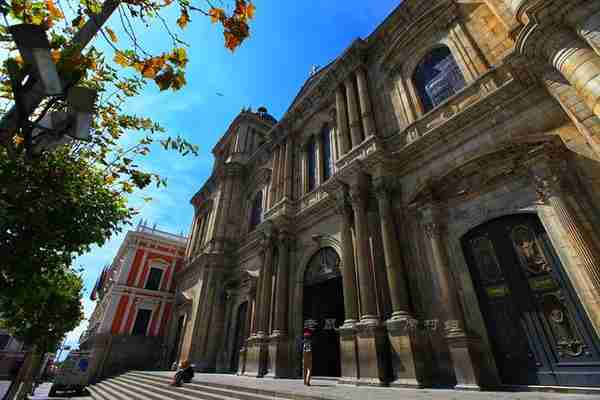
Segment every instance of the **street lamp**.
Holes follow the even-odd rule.
[[[47,38],[45,30],[39,25],[27,24],[21,24],[10,26],[9,30],[25,62],[35,67],[37,71],[44,88],[45,94],[51,96],[62,94],[62,85],[55,65],[52,59],[49,42]]]
[[[95,102],[97,95],[97,91],[89,88],[81,87],[72,87],[67,94],[67,102],[73,111],[74,113],[75,123],[70,135],[74,138],[81,140],[91,140],[91,125]]]

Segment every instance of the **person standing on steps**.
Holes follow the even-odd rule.
[[[190,383],[192,380],[194,375],[194,371],[193,367],[187,359],[181,362],[179,370],[175,374],[171,383],[171,386],[176,386],[178,387],[182,385],[182,383]]]
[[[310,382],[312,375],[312,366],[313,362],[312,351],[312,340],[313,330],[310,328],[305,328],[303,335],[304,339],[303,346],[303,374],[304,384],[307,386],[311,386]]]

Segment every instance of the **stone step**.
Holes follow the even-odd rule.
[[[151,400],[162,400],[166,398],[176,400],[242,400],[243,398],[230,396],[221,394],[210,393],[199,390],[181,387],[160,386],[155,383],[148,384],[133,380],[132,378],[121,376],[114,379],[114,381],[118,381],[120,386],[125,386],[131,389],[144,394]]]
[[[114,400],[150,400],[151,398],[144,395],[140,393],[136,390],[132,390],[128,387],[126,387],[119,382],[112,378],[112,379],[104,381],[99,384],[97,384],[111,394]]]
[[[86,388],[94,400],[117,400],[117,398],[111,395],[109,391],[97,384],[95,385],[91,385]]]
[[[272,393],[267,395],[263,394],[254,393],[242,387],[237,386],[235,389],[217,387],[207,383],[197,381],[189,383],[185,383],[182,387],[174,388],[170,385],[171,380],[169,378],[157,376],[150,376],[143,374],[129,373],[122,376],[128,379],[137,381],[145,384],[163,388],[170,390],[178,390],[183,391],[192,395],[199,392],[205,395],[212,394],[226,396],[241,400],[289,400],[289,398],[278,394]]]
[[[295,400],[321,400],[324,398],[319,396],[314,396],[296,393],[292,394],[288,393],[282,393],[277,391],[253,387],[246,387],[242,386],[238,383],[237,385],[212,382],[205,382],[195,379],[193,383],[185,384],[186,386],[193,385],[201,385],[204,387],[208,387],[229,390],[236,392],[242,392],[248,395],[261,395],[271,399],[275,398],[279,399],[292,398]],[[162,381],[170,382],[170,378],[146,371],[132,371],[124,375],[134,375],[145,376]]]

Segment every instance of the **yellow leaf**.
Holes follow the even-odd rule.
[[[188,13],[186,9],[182,8],[181,11],[181,13],[178,19],[177,18],[177,23],[181,29],[183,29],[187,26],[190,21],[190,18]]]
[[[171,56],[172,57],[172,61],[178,66],[183,67],[187,64],[188,60],[187,55],[185,48],[175,48]]]
[[[241,42],[239,38],[239,37],[228,31],[224,31],[225,43],[225,47],[232,51],[233,52]]]
[[[125,67],[130,65],[130,61],[122,52],[118,51],[115,54],[114,59],[115,63],[116,63],[121,66]]]
[[[105,182],[110,185],[111,184],[115,181],[115,177],[111,175],[107,175],[105,178]]]
[[[61,55],[59,50],[54,49],[52,50],[51,51],[51,55],[52,61],[56,64],[59,62],[60,58]]]
[[[46,0],[45,3],[46,3],[46,7],[48,11],[51,18],[58,19],[63,18],[63,15],[61,11],[55,5],[53,0]]]
[[[225,11],[221,8],[217,8],[213,7],[209,10],[209,14],[212,23],[217,23],[215,22],[221,21],[225,19]]]
[[[13,135],[13,143],[17,146],[21,145],[24,141],[24,139],[23,137],[19,135],[15,135],[14,137]]]
[[[113,30],[109,28],[106,28],[106,30],[110,38],[113,43],[117,43],[118,39],[117,36]]]
[[[252,2],[249,2],[248,6],[246,8],[246,14],[249,19],[253,19],[254,17],[256,8]]]

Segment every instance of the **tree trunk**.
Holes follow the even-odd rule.
[[[31,389],[31,386],[39,365],[40,358],[35,345],[31,350],[27,352],[24,362],[10,388],[7,394],[5,395],[4,400],[26,400],[27,396]]]

